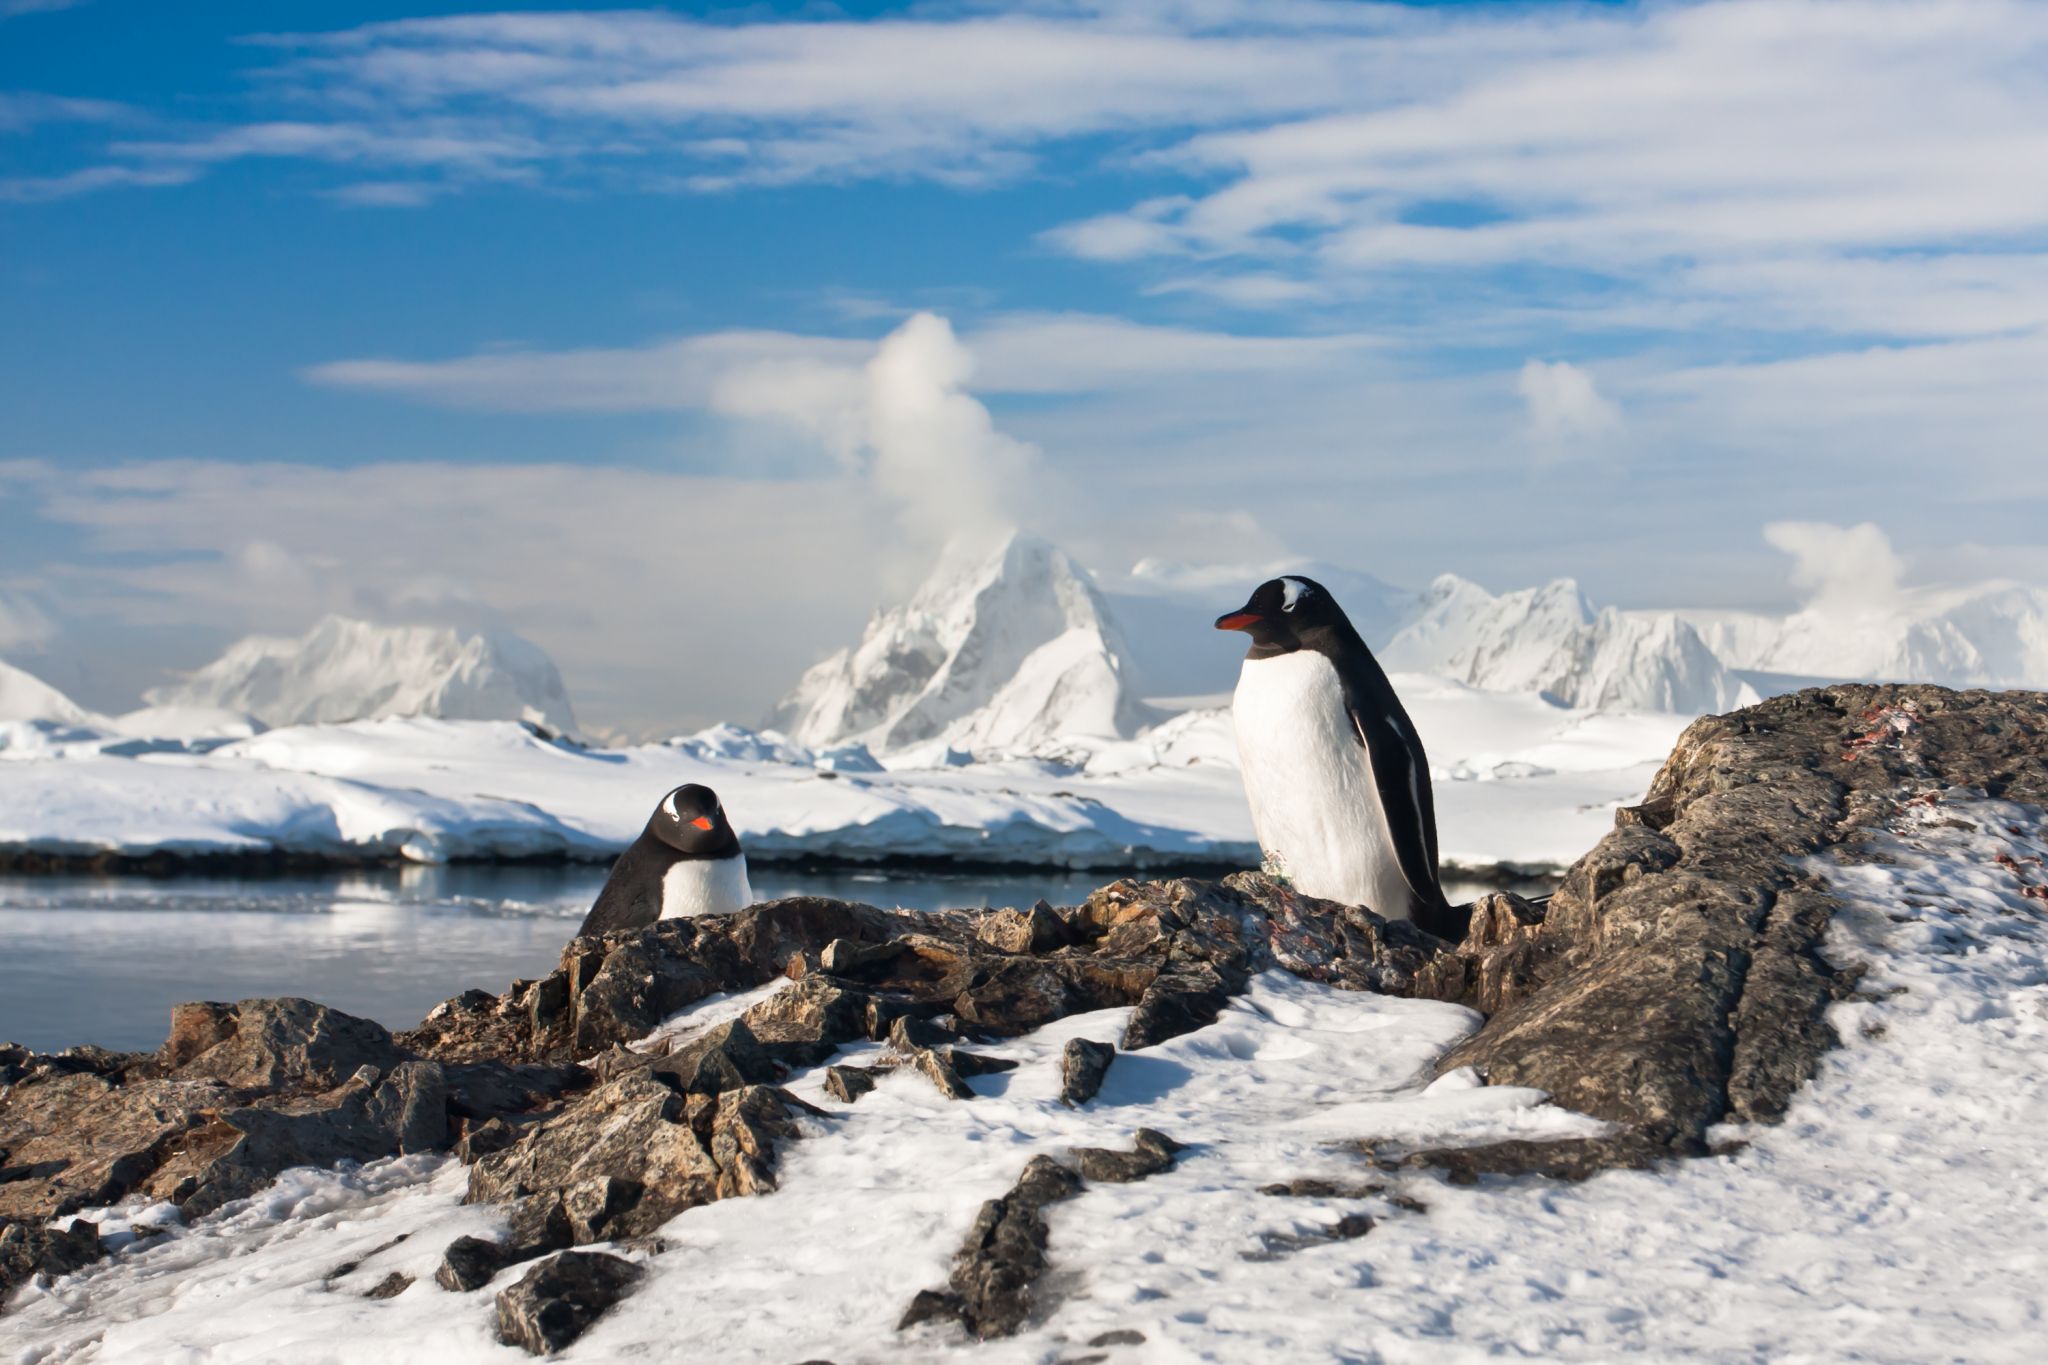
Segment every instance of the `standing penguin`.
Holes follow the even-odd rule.
[[[615,862],[606,883],[578,932],[579,936],[648,925],[659,919],[730,913],[753,903],[744,853],[714,791],[692,783],[672,790],[659,804],[638,839]]]
[[[1385,674],[1336,602],[1322,586],[1304,577],[1283,577],[1261,584],[1243,608],[1218,618],[1216,628],[1248,632],[1252,639],[1232,704],[1244,783],[1258,840],[1267,857],[1302,893],[1367,908],[1388,919],[1411,919],[1429,932],[1457,938],[1464,930],[1441,890],[1430,771],[1419,736]]]

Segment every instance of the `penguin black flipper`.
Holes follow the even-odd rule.
[[[1410,891],[1409,917],[1421,928],[1444,938],[1461,939],[1470,913],[1462,916],[1446,902],[1439,880],[1439,855],[1432,786],[1422,741],[1385,674],[1360,640],[1356,650],[1347,650],[1338,672],[1353,729],[1368,754],[1383,813],[1402,875]]]
[[[648,838],[644,834],[615,861],[602,891],[577,932],[579,937],[650,925],[660,918],[662,874],[670,856],[643,847]]]

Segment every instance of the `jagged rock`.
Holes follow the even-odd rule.
[[[1061,1099],[1068,1107],[1076,1107],[1092,1099],[1098,1093],[1116,1053],[1114,1045],[1076,1037],[1065,1044],[1061,1059]]]
[[[1288,1181],[1260,1186],[1259,1193],[1270,1196],[1335,1199],[1361,1199],[1383,1194],[1387,1188],[1383,1183],[1343,1181],[1316,1177],[1303,1177]]]
[[[435,1274],[436,1283],[450,1292],[469,1292],[486,1285],[508,1262],[506,1248],[496,1241],[466,1235],[458,1238],[445,1249],[442,1262]]]
[[[1171,1168],[1184,1146],[1156,1130],[1141,1127],[1134,1135],[1134,1148],[1128,1152],[1089,1147],[1073,1149],[1071,1156],[1081,1175],[1087,1180],[1115,1183],[1132,1182]]]
[[[649,1068],[598,1085],[556,1115],[534,1125],[508,1148],[486,1156],[471,1167],[468,1197],[471,1202],[552,1201],[567,1225],[572,1244],[646,1234],[687,1208],[772,1187],[776,1143],[796,1136],[795,1114],[816,1111],[774,1087],[748,1085],[712,1096],[682,1093]]]
[[[159,1188],[166,1176],[187,1171],[168,1192],[190,1216],[203,1216],[231,1200],[255,1194],[281,1170],[300,1165],[330,1165],[343,1160],[365,1161],[399,1153],[434,1150],[446,1145],[448,1131],[445,1087],[440,1066],[415,1060],[397,1065],[387,1075],[368,1065],[335,1090],[287,1108],[241,1108],[222,1114],[215,1124],[235,1134],[218,1154],[200,1164],[173,1158],[152,1179]]]
[[[565,1251],[532,1268],[520,1281],[497,1295],[495,1324],[497,1339],[504,1344],[521,1347],[534,1355],[553,1354],[577,1340],[596,1319],[622,1298],[644,1274],[642,1267],[623,1258],[604,1253]]]
[[[77,1219],[61,1230],[44,1224],[9,1220],[0,1220],[0,1312],[17,1287],[39,1276],[53,1278],[74,1272],[100,1259],[104,1252],[96,1224]]]
[[[301,998],[246,999],[233,1005],[205,1002],[183,1003],[173,1008],[171,1033],[161,1053],[165,1067],[186,1079],[213,1079],[237,1089],[275,1089],[294,1083],[328,1090],[367,1066],[386,1071],[407,1058],[383,1026]]]
[[[1012,1335],[1032,1312],[1032,1286],[1047,1267],[1045,1207],[1080,1192],[1081,1180],[1072,1170],[1043,1155],[1032,1158],[1009,1193],[984,1203],[956,1256],[947,1291],[921,1291],[899,1322],[900,1330],[931,1320],[956,1319],[979,1339]]]
[[[676,1085],[686,1094],[714,1095],[750,1084],[770,1083],[781,1079],[786,1070],[756,1038],[744,1019],[739,1019],[710,1030],[654,1063],[655,1072],[673,1078]]]
[[[1212,1024],[1231,996],[1241,992],[1245,983],[1242,972],[1226,977],[1208,964],[1199,964],[1187,970],[1163,973],[1146,989],[1128,1023],[1121,1044],[1123,1051],[1136,1051]]]
[[[878,1072],[876,1068],[842,1066],[828,1067],[824,1088],[828,1094],[846,1103],[852,1103],[874,1089]]]
[[[948,1059],[956,1073],[964,1077],[1001,1073],[1016,1069],[1020,1063],[1014,1060],[974,1053],[958,1048],[944,1049]]]
[[[1046,901],[1040,900],[1027,910],[1004,909],[990,912],[977,928],[977,938],[983,943],[1005,952],[1024,954],[1045,954],[1074,941],[1073,932]]]

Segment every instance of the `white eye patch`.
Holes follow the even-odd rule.
[[[1308,585],[1299,579],[1288,577],[1280,580],[1283,588],[1283,611],[1292,612],[1303,597],[1312,591]]]
[[[675,803],[675,793],[671,792],[663,801],[661,808],[672,820],[680,820],[680,815]]]

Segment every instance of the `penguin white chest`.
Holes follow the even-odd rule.
[[[709,859],[681,859],[670,865],[663,876],[660,919],[731,913],[753,903],[744,854],[737,854],[731,858]]]
[[[1268,658],[1246,660],[1233,701],[1233,717],[1244,785],[1260,847],[1297,889],[1309,895],[1370,908],[1388,918],[1408,918],[1410,898],[1379,797],[1370,756],[1345,706],[1342,684],[1329,658],[1313,650],[1301,650]]]

